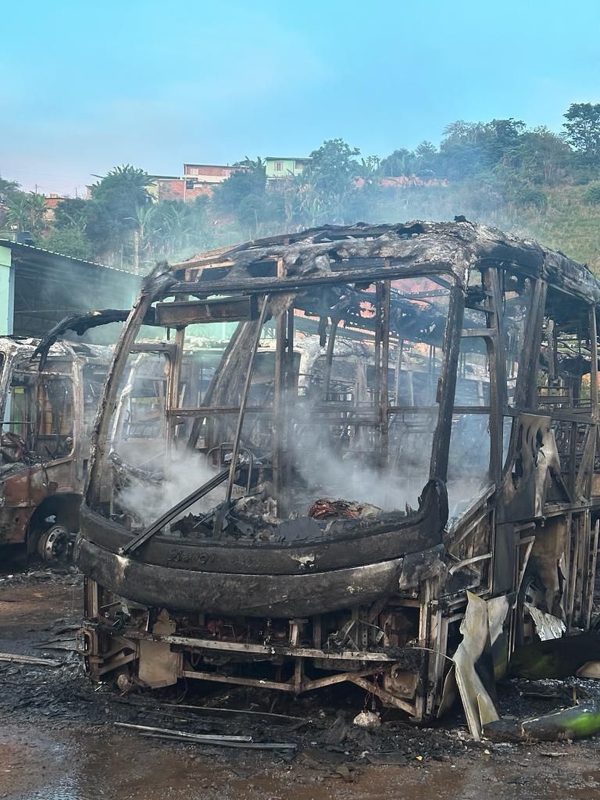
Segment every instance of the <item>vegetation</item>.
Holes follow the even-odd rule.
[[[64,199],[50,215],[43,196],[22,191],[10,180],[0,179],[0,236],[28,235],[37,244],[63,253],[145,271],[158,258],[181,260],[202,250],[247,239],[326,223],[387,222],[419,218],[452,219],[456,214],[534,237],[600,269],[600,104],[574,103],[567,109],[561,134],[543,127],[529,128],[524,121],[512,118],[478,122],[457,121],[447,126],[439,146],[425,140],[413,150],[402,147],[383,157],[361,155],[360,150],[339,138],[327,140],[310,154],[310,161],[300,175],[268,181],[263,160],[246,158],[236,164],[239,169],[207,195],[186,203],[179,200],[154,201],[152,176],[131,164],[116,167],[91,187],[88,199]]]

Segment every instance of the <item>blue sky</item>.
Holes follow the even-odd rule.
[[[302,3],[228,0],[54,0],[4,0],[0,52],[0,176],[20,181],[25,188],[70,193],[117,164],[128,162],[159,174],[179,174],[183,161],[230,163],[247,155],[306,155],[326,138],[342,137],[366,154],[384,155],[401,146],[414,147],[424,138],[438,143],[446,124],[459,119],[473,121],[512,116],[559,131],[564,111],[572,101],[600,101],[600,1],[590,0],[568,3],[563,0],[420,0],[372,1],[306,0]]]

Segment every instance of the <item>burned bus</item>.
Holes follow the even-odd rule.
[[[111,355],[110,348],[76,343],[56,342],[47,348],[42,363],[35,356],[40,340],[3,336],[0,340],[0,411],[2,422],[0,443],[0,557],[23,560],[29,555],[36,555],[47,561],[53,561],[67,555],[70,543],[78,529],[79,508],[89,460],[89,438]]]
[[[94,679],[115,675],[122,687],[170,685],[182,678],[258,687],[296,693],[349,681],[420,721],[442,713],[458,689],[470,716],[481,714],[485,694],[473,662],[489,649],[497,676],[504,671],[516,646],[551,623],[561,631],[589,627],[600,514],[597,322],[600,285],[586,267],[540,246],[467,221],[322,228],[253,242],[169,268],[162,264],[148,277],[118,343],[96,426],[76,559],[85,576],[85,659]],[[188,334],[226,320],[237,323],[227,345],[216,352],[204,380],[189,365]]]

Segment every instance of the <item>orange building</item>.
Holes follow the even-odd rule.
[[[152,182],[148,188],[150,193],[156,201],[167,200],[177,200],[185,202],[189,202],[201,196],[211,197],[215,186],[225,181],[235,172],[246,168],[238,166],[185,163],[183,167],[183,176],[153,176]]]

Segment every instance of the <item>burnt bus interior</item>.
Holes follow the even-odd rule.
[[[21,436],[27,451],[34,457],[46,460],[62,457],[69,455],[73,438],[73,396],[72,365],[68,363],[52,363],[52,370],[39,373],[35,365],[27,359],[24,364],[15,365],[10,384],[8,400],[8,417],[3,428]]]
[[[535,637],[542,620],[554,617],[565,630],[589,628],[600,513],[597,322],[600,287],[587,269],[556,252],[465,222],[324,228],[256,242],[152,273],[126,323],[109,376],[94,437],[93,460],[76,557],[86,577],[85,660],[94,679],[115,675],[123,687],[169,685],[182,678],[256,686],[296,693],[348,680],[418,720],[442,714],[458,691],[472,717],[474,669],[460,644],[475,632],[491,650],[496,675],[502,675],[516,646]],[[197,345],[201,327],[226,320],[239,322],[228,342]]]
[[[2,353],[2,361],[5,368],[4,382],[6,389],[4,412],[3,432],[9,432],[21,438],[24,451],[34,460],[48,461],[72,456],[74,443],[75,405],[81,405],[82,432],[89,437],[105,379],[108,354],[97,347],[93,353],[85,346],[79,347],[77,353],[69,347],[56,348],[42,370],[38,368],[38,361],[32,358],[35,347],[18,343],[7,359]],[[15,463],[5,456],[5,463]],[[77,364],[78,356],[81,363]]]
[[[107,348],[79,344],[55,343],[48,351],[43,366],[35,356],[38,340],[20,337],[1,337],[0,342],[0,404],[2,423],[0,438],[0,545],[10,545],[2,554],[9,556],[25,550],[51,560],[64,551],[69,533],[78,530],[78,512],[89,456],[89,439],[106,376],[110,353]]]

